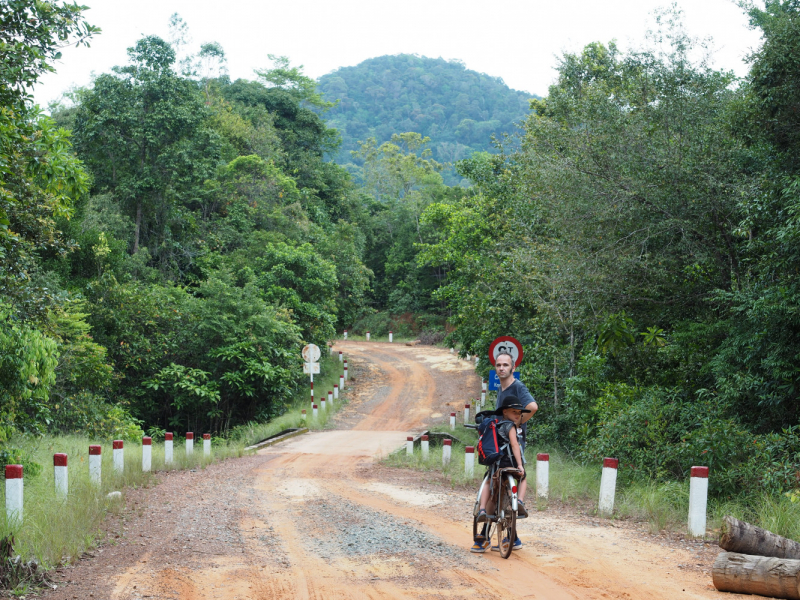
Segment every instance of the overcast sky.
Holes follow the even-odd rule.
[[[90,48],[67,49],[55,73],[45,76],[35,90],[36,100],[44,106],[72,85],[88,85],[93,75],[127,62],[126,51],[141,35],[155,34],[167,38],[169,15],[178,12],[188,24],[194,48],[207,41],[218,41],[226,51],[231,78],[253,78],[253,69],[270,66],[266,54],[288,55],[294,64],[304,64],[306,74],[315,78],[342,66],[353,66],[368,58],[389,54],[407,53],[463,60],[468,68],[503,78],[510,87],[544,96],[553,80],[557,54],[577,50],[590,42],[616,39],[622,48],[641,45],[647,29],[653,26],[652,11],[669,3],[655,0],[493,0],[409,0],[393,3],[370,0],[294,0],[281,2],[234,0],[80,0],[90,7],[86,20],[103,29]],[[685,11],[685,22],[690,35],[714,38],[714,66],[746,74],[743,58],[758,45],[759,34],[748,29],[744,13],[730,0],[695,0],[678,4]]]

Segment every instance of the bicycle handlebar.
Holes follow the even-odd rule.
[[[478,429],[478,425],[464,424],[464,426],[465,428]]]

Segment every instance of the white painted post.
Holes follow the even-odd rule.
[[[88,462],[90,479],[92,483],[98,486],[101,484],[101,445],[89,445],[89,460]]]
[[[6,507],[7,521],[16,525],[21,525],[23,520],[23,469],[22,465],[5,465],[6,491]]]
[[[347,381],[349,377],[348,376],[348,368],[345,362],[344,373],[344,381]]]
[[[67,458],[67,454],[61,453],[54,453],[54,474],[55,492],[58,499],[62,501],[66,499],[68,495],[68,481]]]
[[[346,329],[345,329],[343,333],[343,336],[344,340],[347,340],[347,337],[348,333]]]
[[[479,358],[476,354],[475,359],[475,367],[478,367],[479,365]]]
[[[488,384],[487,380],[482,380],[482,392],[484,392],[488,391]]]
[[[470,404],[465,404],[464,413],[464,422],[465,424],[469,423],[470,408]]]
[[[142,439],[142,472],[150,472],[152,463],[152,438],[148,436],[144,436]]]
[[[341,374],[339,378],[339,384],[338,389],[341,391],[343,391],[345,387],[344,384],[344,374]]]
[[[470,477],[474,476],[474,452],[475,450],[473,446],[467,446],[465,449],[465,474]]]
[[[442,457],[443,467],[449,464],[451,457],[451,452],[452,440],[446,438],[443,442],[443,448]]]
[[[393,332],[391,331],[389,331],[389,343],[392,343],[393,341]]]
[[[413,436],[407,436],[406,449],[409,456],[413,455],[413,446],[414,448],[413,440]]]
[[[481,393],[481,397],[480,402],[481,408],[485,405],[486,397],[486,391],[482,391]]]
[[[334,384],[333,394],[333,398],[336,399],[340,398],[339,397],[339,388],[338,384]]]
[[[112,442],[113,464],[114,472],[119,475],[123,473],[124,469],[124,446],[122,440],[115,440]]]
[[[331,406],[333,406],[333,393],[332,391],[328,391],[327,398],[330,405]]]
[[[203,434],[204,457],[211,457],[211,434]]]
[[[423,435],[421,439],[421,448],[423,459],[427,459],[429,452],[429,436]]]
[[[313,404],[312,407],[313,412],[313,416],[315,420],[318,418],[318,408],[316,404]]]
[[[703,466],[692,466],[691,468],[688,528],[689,535],[693,537],[704,537],[706,532],[707,503],[708,487],[709,467]]]
[[[313,407],[314,403],[314,397],[313,382],[311,382],[310,397],[310,403]]]
[[[549,454],[543,453],[537,454],[536,475],[536,488],[538,497],[543,498],[547,498],[549,493]]]
[[[305,424],[307,418],[306,411],[304,408],[301,412],[301,419]]]
[[[193,454],[193,450],[194,436],[193,432],[186,432],[185,451],[187,457],[194,455]]]
[[[321,400],[320,405],[321,410],[324,412],[327,410],[327,404],[325,399],[324,396]]]
[[[618,465],[619,465],[619,460],[615,458],[604,458],[603,463],[598,510],[601,515],[609,516],[613,513]]]
[[[332,345],[328,345],[329,351],[329,357],[332,356],[333,356],[333,347]]]
[[[450,352],[450,354],[454,354],[455,351],[453,347],[451,347]]]
[[[172,464],[173,460],[173,433],[167,432],[165,435],[165,465]]]
[[[339,361],[342,362],[343,362],[343,352],[341,351],[339,351]]]
[[[470,355],[468,352],[465,356],[465,360],[468,361],[470,360]]]
[[[455,429],[456,421],[456,413],[451,411],[450,416],[450,425],[451,431]]]
[[[370,333],[368,330],[366,333],[366,341],[370,341]]]

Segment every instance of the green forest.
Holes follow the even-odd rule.
[[[297,354],[303,342],[324,345],[344,330],[415,337],[483,357],[495,336],[512,335],[525,344],[522,378],[541,405],[528,435],[538,444],[559,447],[580,462],[619,456],[621,477],[660,482],[685,479],[692,464],[712,468],[711,491],[718,499],[800,491],[800,77],[800,5],[794,0],[771,0],[747,14],[762,37],[743,79],[708,66],[709,50],[684,32],[677,11],[661,13],[658,30],[628,52],[601,40],[561,56],[547,97],[529,99],[490,77],[467,71],[458,63],[407,56],[380,58],[324,76],[319,85],[283,56],[245,80],[226,76],[224,49],[213,42],[194,49],[183,41],[187,25],[174,15],[169,40],[148,36],[132,41],[127,60],[46,113],[31,100],[39,76],[53,69],[63,44],[87,45],[102,32],[85,21],[83,8],[50,0],[10,0],[0,13],[0,446],[11,457],[17,437],[80,431],[100,437],[135,439],[145,431],[210,431],[221,437],[248,423],[268,421],[284,413],[305,381]],[[447,185],[442,174],[451,166],[467,184]],[[330,159],[350,155],[358,173]],[[486,377],[490,366],[482,357],[478,372]]]
[[[359,159],[353,161],[352,153],[371,137],[382,143],[390,140],[392,135],[401,132],[415,132],[431,139],[430,147],[433,158],[440,162],[452,164],[468,157],[475,151],[494,151],[492,136],[502,139],[504,133],[513,133],[529,111],[529,101],[534,95],[512,90],[499,78],[469,70],[458,60],[435,59],[413,55],[374,57],[353,67],[344,67],[321,77],[318,82],[319,90],[328,101],[336,103],[323,115],[328,125],[339,132],[342,141],[334,158],[339,164],[350,165],[351,172],[358,175]]]

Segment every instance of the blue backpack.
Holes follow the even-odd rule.
[[[498,461],[507,451],[509,447],[508,443],[501,445],[502,440],[497,433],[497,425],[501,420],[499,416],[495,415],[491,415],[483,418],[478,427],[479,439],[477,447],[479,464],[487,466],[491,465]]]

